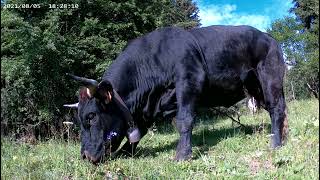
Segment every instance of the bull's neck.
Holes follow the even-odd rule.
[[[133,115],[139,112],[139,108],[143,105],[142,98],[144,95],[148,93],[143,91],[136,86],[135,86],[134,82],[131,81],[130,83],[126,80],[118,81],[120,80],[116,80],[109,78],[111,79],[107,79],[112,83],[113,87],[113,89],[118,93],[120,97],[127,107],[132,115]]]
[[[129,56],[124,53],[122,53],[112,64],[106,72],[103,79],[107,79],[112,83],[114,90],[116,90],[127,106],[133,116],[137,115],[137,117],[141,113],[146,102],[144,102],[146,97],[153,87],[157,86],[161,81],[156,81],[151,79],[147,77],[152,77],[154,73],[153,70],[145,71],[141,71],[141,69],[148,69],[148,67],[143,67],[144,63],[137,59],[132,59],[132,56]]]

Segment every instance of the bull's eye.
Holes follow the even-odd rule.
[[[96,115],[96,114],[92,112],[87,115],[87,120],[91,121],[92,120],[93,120]]]

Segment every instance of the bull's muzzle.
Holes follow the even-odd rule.
[[[91,155],[90,154],[89,152],[85,150],[82,156],[83,157],[84,157],[90,161],[91,162],[95,164],[99,163],[100,159],[101,158],[97,158]]]

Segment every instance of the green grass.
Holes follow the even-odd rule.
[[[170,159],[174,158],[178,134],[169,124],[158,128],[156,131],[151,131],[143,139],[138,149],[137,155],[132,158],[119,158],[111,160],[99,166],[95,166],[80,158],[80,145],[76,142],[69,143],[59,140],[52,140],[34,145],[12,141],[7,138],[1,138],[1,179],[100,179],[104,178],[123,179],[131,178],[148,179],[319,179],[319,104],[317,100],[303,100],[289,103],[289,126],[290,132],[287,144],[282,148],[275,150],[270,150],[270,139],[268,135],[270,131],[270,118],[264,110],[256,116],[246,115],[241,116],[241,123],[246,124],[247,128],[242,128],[233,127],[230,119],[224,118],[213,119],[204,116],[199,118],[193,132],[193,160],[185,162],[175,162]],[[263,123],[264,129],[258,128]]]

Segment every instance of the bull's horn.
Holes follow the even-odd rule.
[[[78,104],[80,103],[76,103],[72,104],[65,104],[62,106],[66,107],[73,108],[78,108]]]
[[[67,73],[65,74],[76,80],[80,82],[85,86],[88,88],[89,88],[91,96],[92,95],[94,95],[96,91],[96,89],[98,86],[98,82],[95,80],[82,77],[80,77]]]

